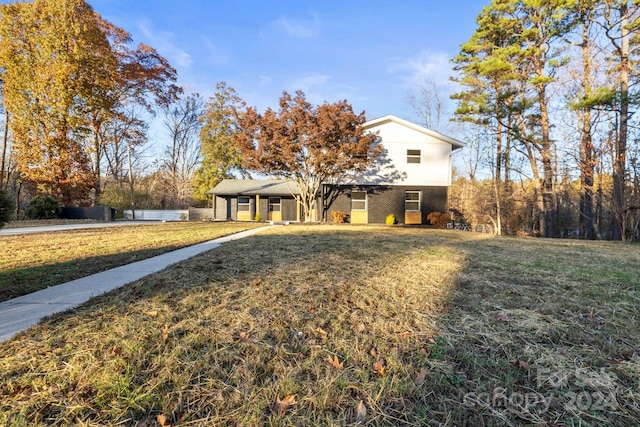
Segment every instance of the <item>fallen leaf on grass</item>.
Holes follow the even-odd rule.
[[[295,399],[295,394],[286,395],[281,401],[278,397],[272,408],[273,412],[278,415],[284,415],[288,407],[296,403],[297,403]]]
[[[326,340],[328,337],[328,333],[323,329],[319,327],[315,330],[320,334],[320,338],[323,340]]]
[[[375,372],[382,377],[384,377],[386,374],[385,368],[382,362],[378,361],[374,362],[372,367]]]
[[[411,335],[411,333],[409,332],[401,332],[397,334],[399,338],[404,340],[408,339]]]
[[[246,332],[243,331],[239,333],[239,340],[243,342],[246,342],[250,340],[250,334]]]
[[[160,414],[157,416],[157,420],[158,422],[161,427],[170,427],[170,425],[167,420],[167,418],[164,414]]]
[[[506,316],[500,313],[494,313],[494,317],[498,320],[502,322],[508,322],[509,320]]]
[[[515,366],[520,369],[525,370],[529,370],[531,367],[530,363],[526,362],[527,361],[516,360],[514,363]]]
[[[415,381],[416,384],[419,385],[423,384],[425,382],[427,374],[429,373],[428,368],[423,368],[416,374]]]
[[[375,358],[377,357],[377,349],[374,347],[372,347],[369,352],[370,355]]]
[[[362,400],[360,400],[357,406],[356,413],[356,423],[359,424],[363,424],[366,422],[366,418],[367,410]]]
[[[331,366],[339,370],[342,370],[343,368],[343,363],[338,361],[338,359],[336,355],[335,354],[332,360],[331,356],[329,356],[327,358],[327,363]]]
[[[163,327],[162,332],[162,341],[165,342],[166,342],[169,336],[169,329],[167,324],[166,323]]]

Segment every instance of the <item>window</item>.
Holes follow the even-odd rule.
[[[411,150],[407,150],[407,163],[410,163],[417,164],[421,163],[421,150],[409,149]]]
[[[351,194],[351,210],[367,211],[367,193],[363,191],[353,191]]]
[[[405,211],[420,211],[420,205],[421,191],[407,191],[405,194]]]
[[[270,197],[269,200],[269,212],[280,212],[281,210],[281,198],[279,197]]]
[[[238,212],[249,212],[250,210],[250,201],[249,203],[250,198],[247,196],[239,196],[238,199]]]

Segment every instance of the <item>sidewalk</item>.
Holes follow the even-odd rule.
[[[218,247],[223,243],[247,237],[274,226],[266,226],[241,232],[202,243],[129,264],[42,290],[7,301],[0,302],[0,342],[7,341],[15,335],[38,323],[44,317],[76,307],[92,298],[137,280],[143,277],[162,270],[171,265]]]

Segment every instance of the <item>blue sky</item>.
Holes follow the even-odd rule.
[[[88,0],[95,10],[108,20],[130,32],[135,42],[143,42],[157,49],[179,72],[179,84],[208,98],[214,93],[216,82],[225,81],[236,89],[242,99],[261,110],[269,106],[275,107],[283,89],[291,92],[301,88],[313,104],[347,99],[358,113],[364,109],[369,119],[392,114],[411,120],[417,118],[406,98],[424,81],[433,81],[449,91],[450,58],[457,54],[460,44],[468,40],[475,28],[475,17],[490,0],[336,1],[287,1],[139,0]]]

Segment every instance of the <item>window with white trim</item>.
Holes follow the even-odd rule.
[[[405,211],[420,211],[421,193],[420,191],[405,191]]]
[[[420,164],[421,162],[421,150],[417,149],[408,149],[407,152],[407,163],[414,164]]]
[[[358,211],[367,211],[367,193],[363,191],[353,191],[351,194],[351,210]]]
[[[249,212],[250,210],[250,198],[247,196],[239,196],[238,199],[238,212]]]
[[[269,211],[272,212],[280,212],[281,210],[281,198],[279,197],[270,197],[269,200]]]

